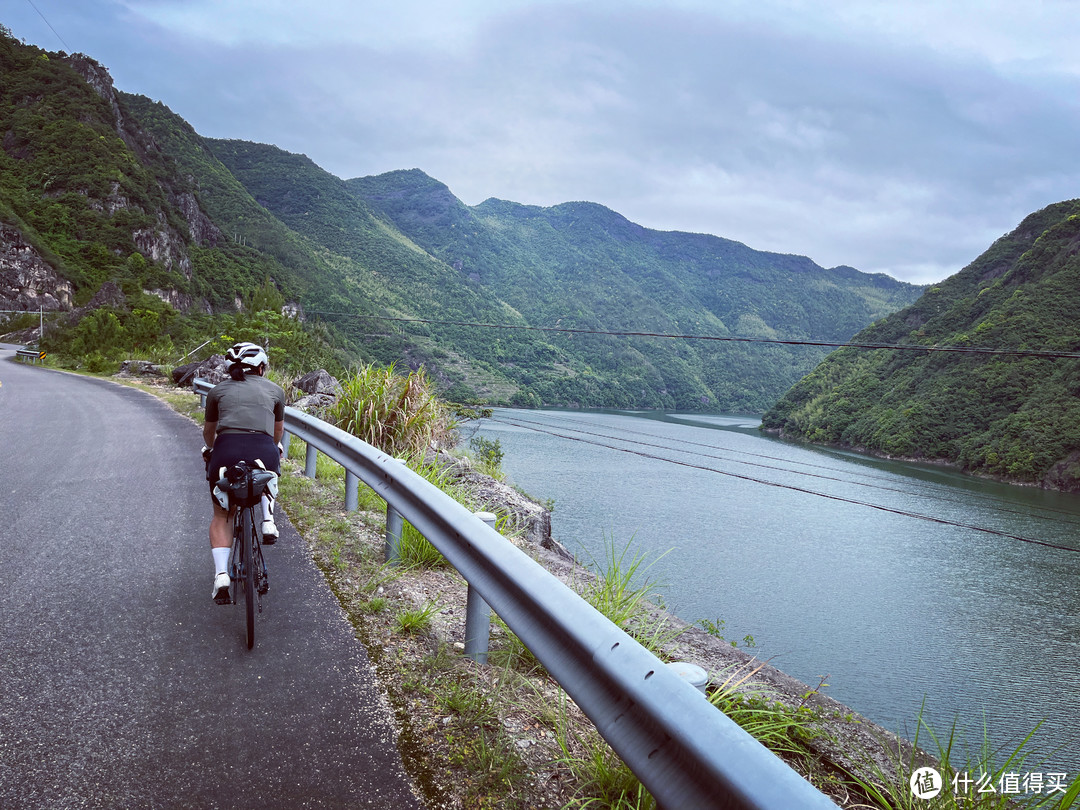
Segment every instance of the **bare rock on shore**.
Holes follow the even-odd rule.
[[[196,378],[202,378],[215,385],[228,377],[227,364],[223,356],[215,354],[206,360],[185,364],[175,368],[172,373],[172,379],[178,387],[190,387]]]
[[[119,370],[116,376],[122,377],[151,378],[165,378],[168,376],[162,367],[149,361],[137,360],[127,360],[122,362]]]
[[[449,472],[457,482],[465,486],[479,502],[487,504],[499,515],[505,515],[509,525],[504,533],[520,534],[524,545],[549,551],[566,560],[573,560],[573,555],[551,535],[551,512],[539,502],[500,481],[494,479],[473,469],[467,459],[460,459],[444,454],[438,454],[434,459]]]

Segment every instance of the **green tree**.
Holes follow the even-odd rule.
[[[105,309],[97,309],[81,320],[72,335],[70,350],[76,354],[87,355],[95,354],[108,358],[118,357],[128,345],[128,336],[117,315],[112,311]]]
[[[285,304],[285,299],[267,275],[262,285],[253,292],[245,303],[245,311],[252,313],[270,312],[280,314]]]

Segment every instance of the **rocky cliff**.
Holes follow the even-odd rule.
[[[203,211],[193,190],[189,188],[181,188],[174,178],[158,174],[155,180],[169,203],[180,213],[187,228],[187,233],[181,233],[170,221],[165,210],[153,212],[156,222],[151,226],[133,230],[132,238],[139,251],[150,261],[161,264],[168,270],[177,270],[190,280],[191,276],[191,262],[188,250],[189,243],[212,246],[222,239],[221,231]],[[163,151],[154,139],[140,128],[123,106],[108,70],[98,62],[82,54],[76,54],[66,58],[67,62],[107,104],[111,112],[116,132],[128,149],[146,165],[168,162]],[[114,205],[116,211],[131,204],[119,198]],[[193,178],[185,178],[185,184],[193,184]]]
[[[29,311],[54,311],[71,309],[72,303],[72,286],[70,282],[59,276],[50,264],[46,262],[36,248],[26,241],[19,230],[12,226],[0,222],[0,310]]]
[[[221,232],[202,209],[197,180],[177,170],[175,161],[138,122],[104,66],[84,54],[48,53],[0,34],[0,72],[0,255],[0,310],[69,310],[88,299],[106,280],[124,284],[129,294],[139,287],[179,309],[209,311],[207,284],[194,281],[193,248],[211,248],[223,241]]]

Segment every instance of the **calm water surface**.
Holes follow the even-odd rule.
[[[981,741],[984,721],[994,744],[1017,743],[1043,719],[1034,741],[1041,770],[1080,771],[1080,497],[975,480],[944,468],[882,461],[844,452],[798,446],[760,435],[754,417],[499,409],[480,425],[480,435],[502,441],[505,469],[513,482],[538,499],[554,499],[553,534],[584,561],[604,559],[606,540],[658,557],[648,575],[661,583],[668,608],[687,621],[723,619],[728,640],[753,635],[758,656],[813,686],[827,675],[826,693],[889,729],[911,737],[922,705],[930,724],[946,735],[954,720],[971,744]],[[1032,540],[1067,547],[1054,548],[1023,541]]]

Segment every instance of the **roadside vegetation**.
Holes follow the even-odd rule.
[[[282,502],[292,518],[295,501],[317,500],[320,507],[304,511],[312,525],[294,522],[309,541],[314,535],[313,551],[381,672],[407,738],[402,750],[416,755],[408,767],[427,776],[431,806],[480,807],[653,808],[652,798],[520,641],[495,618],[488,667],[478,666],[462,656],[465,582],[441,560],[390,568],[382,564],[384,509],[372,492],[359,513],[347,518],[352,533],[316,528],[344,501],[343,477],[332,472],[314,481],[302,477],[295,461],[285,474]],[[1065,808],[1076,806],[1080,777],[1063,786],[1068,793],[1000,794],[1000,785],[1012,773],[1037,772],[1039,765],[1025,756],[1027,740],[1010,753],[986,743],[976,755],[961,754],[960,740],[938,737],[920,716],[916,743],[929,749],[895,755],[882,766],[867,752],[848,752],[861,767],[844,771],[822,758],[820,742],[832,724],[859,724],[855,716],[828,717],[810,705],[791,705],[771,688],[753,680],[763,661],[710,673],[708,700],[845,807],[902,810],[921,808]],[[644,573],[649,564],[638,554],[609,542],[607,559],[590,576],[574,575],[566,581],[665,659],[665,643],[678,636],[680,628],[661,619],[648,599],[656,596],[654,584],[631,575]],[[999,793],[978,795],[928,802],[914,797],[909,784],[914,772],[932,762],[950,787],[955,776],[985,777],[999,787]]]
[[[398,373],[394,364],[384,367],[372,364],[357,369],[341,383],[341,391],[326,417],[327,421],[391,455],[420,458],[431,447],[451,447],[456,441],[453,435],[454,421],[450,407],[436,396],[435,388],[422,368],[406,375]]]
[[[254,341],[267,348],[273,371],[280,374],[296,374],[321,367],[336,375],[344,374],[345,357],[332,347],[336,338],[326,326],[317,322],[311,324],[280,314],[284,301],[267,281],[245,301],[240,311],[230,314],[181,316],[157,298],[134,292],[116,305],[97,307],[80,318],[52,317],[45,319],[45,333],[38,344],[59,368],[108,374],[115,373],[123,360],[146,360],[168,369],[213,354],[222,354],[236,341]],[[36,313],[32,319],[22,315],[20,321],[3,324],[3,331],[14,331],[23,323],[32,328],[38,325]]]

